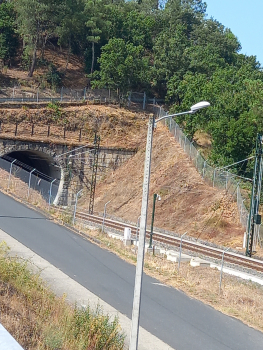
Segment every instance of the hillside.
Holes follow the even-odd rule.
[[[240,248],[242,247],[243,229],[239,224],[236,204],[224,191],[220,191],[207,185],[203,180],[184,152],[164,126],[159,125],[154,135],[153,145],[148,222],[150,224],[152,208],[153,194],[157,193],[161,195],[161,201],[156,201],[155,220],[155,226],[175,232],[180,235],[187,231],[188,235],[219,244]],[[135,223],[140,214],[146,137],[141,142],[137,154],[125,164],[111,173],[101,182],[97,186],[95,200],[95,211],[102,213],[106,202],[112,200],[107,207],[107,213],[112,216],[119,217]],[[87,202],[83,198],[79,203],[85,210]]]

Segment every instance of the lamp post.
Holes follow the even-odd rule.
[[[189,111],[165,116],[160,118],[155,121],[154,115],[152,118],[149,118],[147,138],[145,159],[144,170],[143,189],[141,209],[141,219],[140,224],[139,243],[137,257],[137,261],[135,279],[134,294],[132,316],[129,350],[137,350],[138,346],[139,323],[140,311],[141,293],[143,270],[144,259],[145,245],[146,227],[147,221],[147,214],[149,191],[150,173],[151,161],[152,145],[153,131],[156,123],[166,118],[170,118],[181,115],[186,114],[192,114],[201,109],[210,106],[210,102],[202,101],[192,106]]]
[[[153,229],[154,219],[155,211],[155,207],[156,199],[161,200],[161,199],[160,195],[159,195],[155,193],[154,192],[153,201],[153,207],[152,214],[151,229],[150,235],[149,248],[152,248],[152,243]]]

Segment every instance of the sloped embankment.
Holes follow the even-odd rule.
[[[237,248],[242,246],[243,229],[239,224],[236,203],[224,191],[220,191],[207,185],[203,180],[184,152],[164,126],[160,125],[155,132],[153,142],[148,223],[150,225],[153,199],[153,194],[158,192],[161,196],[161,201],[156,202],[155,219],[155,226],[183,234],[186,230],[189,235],[220,244],[227,244]],[[106,202],[112,200],[107,207],[107,212],[111,215],[135,222],[140,214],[145,150],[145,137],[139,148],[137,154],[121,167],[107,176],[105,180],[97,184],[95,200],[95,211],[102,213]]]

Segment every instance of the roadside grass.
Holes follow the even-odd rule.
[[[58,298],[44,283],[36,274],[31,273],[27,262],[8,256],[8,249],[3,242],[0,245],[0,297],[1,323],[25,349],[29,350],[33,349],[46,350],[86,350],[96,349],[119,350],[124,348],[124,335],[121,331],[117,318],[111,320],[108,315],[104,315],[99,306],[93,311],[89,306],[81,309],[70,305],[65,301],[65,297]]]
[[[144,272],[157,279],[162,283],[180,290],[184,292],[189,296],[201,301],[210,306],[223,313],[236,318],[248,325],[262,332],[263,332],[263,286],[231,275],[223,274],[221,289],[219,293],[220,271],[209,267],[193,267],[188,263],[182,262],[178,271],[178,263],[167,260],[166,255],[154,255],[146,253],[144,263]],[[136,264],[136,249],[133,245],[132,247],[125,246],[121,240],[110,238],[107,234],[103,234],[100,230],[91,230],[80,224],[79,230],[86,233],[91,237],[95,238],[95,242],[101,246],[113,252],[121,258],[133,264]]]

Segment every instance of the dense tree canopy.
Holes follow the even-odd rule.
[[[106,87],[118,90],[122,94],[127,94],[129,90],[144,91],[156,97],[164,99],[168,108],[173,112],[185,111],[193,104],[201,100],[208,100],[211,104],[210,108],[194,115],[184,116],[178,120],[190,138],[194,138],[195,132],[200,129],[211,135],[213,148],[210,159],[217,164],[224,164],[241,160],[251,154],[257,131],[262,133],[263,79],[262,69],[254,56],[248,56],[240,54],[241,45],[235,35],[222,24],[206,16],[206,3],[201,0],[169,0],[165,1],[151,0],[11,0],[0,2],[0,59],[6,64],[10,64],[18,51],[19,46],[23,48],[23,56],[28,68],[29,76],[33,75],[38,59],[44,57],[45,48],[49,41],[66,49],[68,54],[72,52],[84,58],[86,71],[93,86]]]

